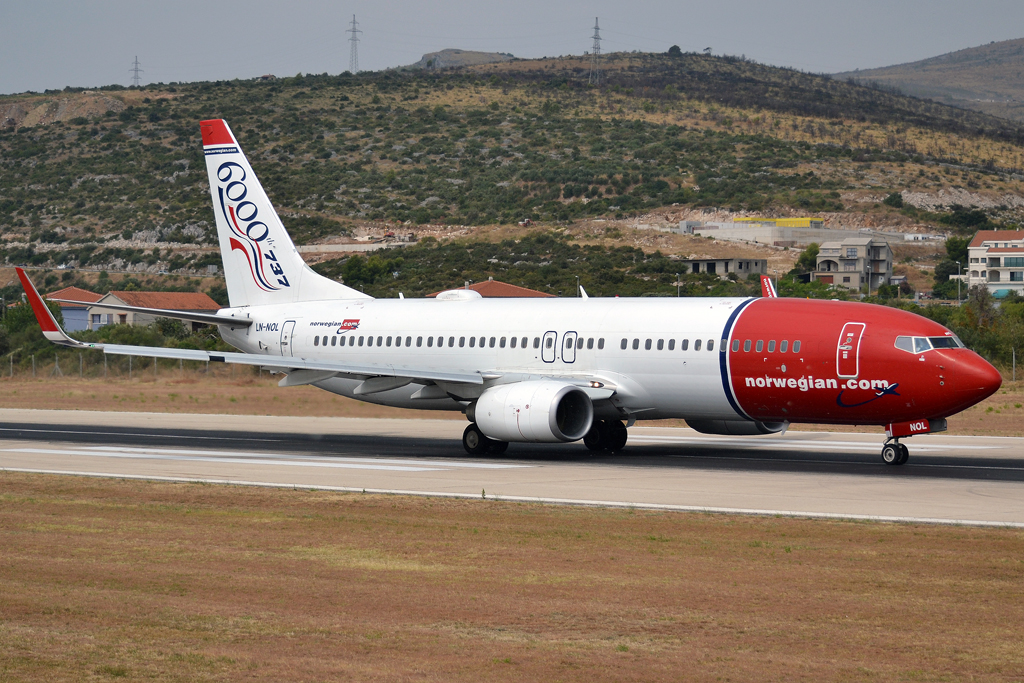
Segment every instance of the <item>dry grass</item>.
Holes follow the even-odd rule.
[[[0,680],[104,680],[536,680],[565,681],[758,680],[1019,680],[1024,674],[1024,535],[1022,531],[696,515],[282,490],[134,482],[3,473],[0,572]]]

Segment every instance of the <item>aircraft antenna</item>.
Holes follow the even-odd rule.
[[[136,56],[129,71],[133,73],[132,80],[132,84],[135,88],[140,86],[140,78],[139,74],[145,72],[141,68],[137,56]]]
[[[598,18],[596,16],[595,21],[592,50],[591,67],[588,83],[592,85],[598,85],[600,77],[599,62],[601,50]]]
[[[350,60],[349,69],[350,73],[355,74],[359,72],[358,55],[358,42],[360,41],[358,34],[363,32],[358,27],[358,23],[354,14],[353,15],[351,27],[345,31],[351,34],[349,39],[350,45]]]

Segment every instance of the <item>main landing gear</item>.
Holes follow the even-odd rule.
[[[881,452],[882,459],[885,464],[896,466],[905,464],[909,457],[909,451],[906,445],[900,443],[895,439],[887,440]]]
[[[583,438],[584,444],[592,451],[609,451],[616,452],[622,450],[626,444],[628,437],[627,427],[620,420],[594,420],[591,429]]]
[[[463,445],[466,451],[471,455],[475,455],[492,454],[497,455],[505,452],[509,446],[508,442],[498,441],[486,437],[479,429],[475,423],[471,423],[465,430],[463,436]]]

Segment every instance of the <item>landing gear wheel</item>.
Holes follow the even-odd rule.
[[[909,450],[907,446],[903,444],[899,444],[900,455],[899,460],[897,463],[899,465],[903,465],[908,461],[909,457]]]
[[[462,438],[464,447],[467,453],[471,455],[481,455],[487,452],[493,442],[484,435],[479,429],[475,423],[471,423],[465,430]]]
[[[492,455],[499,455],[505,452],[509,448],[509,443],[503,441],[489,440],[488,453]]]
[[[582,440],[588,449],[595,452],[605,450],[608,446],[608,430],[606,421],[602,420],[594,420],[590,429]]]
[[[610,420],[607,424],[608,435],[607,444],[608,451],[616,452],[621,451],[626,445],[628,438],[628,434],[627,429],[621,421],[615,420]]]
[[[902,454],[901,444],[886,444],[881,451],[881,456],[884,463],[893,466],[901,464],[900,461]]]

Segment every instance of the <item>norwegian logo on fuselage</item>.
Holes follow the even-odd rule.
[[[226,161],[219,166],[217,170],[219,204],[224,218],[227,222],[232,234],[229,240],[232,251],[241,251],[247,259],[252,277],[256,285],[264,291],[276,291],[290,286],[287,275],[274,253],[274,241],[270,234],[270,228],[261,220],[257,204],[247,199],[248,188],[245,182],[247,177],[244,167],[235,161]]]
[[[339,327],[338,333],[343,333],[347,331],[358,329],[360,320],[358,319],[345,319]]]

